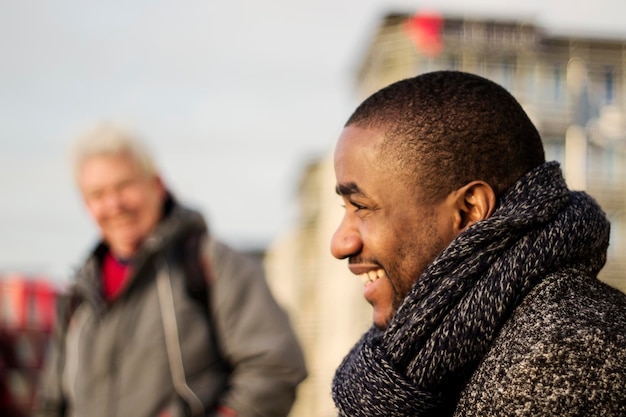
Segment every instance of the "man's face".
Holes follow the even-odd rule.
[[[97,156],[88,158],[81,167],[78,173],[78,184],[87,208],[100,230],[103,238],[107,243],[114,254],[120,257],[129,257],[133,255],[143,240],[151,231],[159,221],[165,194],[163,185],[159,177],[146,175],[132,159],[123,155],[114,156]]]
[[[397,168],[390,160],[382,160],[377,147],[382,142],[383,132],[349,126],[342,133],[335,148],[334,163],[338,191],[345,203],[344,217],[331,241],[331,253],[338,259],[348,258],[350,271],[364,280],[363,296],[373,306],[373,321],[378,328],[386,328],[395,312],[416,280],[425,269],[453,238],[451,214],[445,203],[424,204],[420,199],[419,191],[415,191],[401,176],[394,172]]]

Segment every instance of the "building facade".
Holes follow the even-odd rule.
[[[626,292],[626,123],[625,119],[626,91],[626,39],[593,38],[551,34],[529,22],[494,19],[474,19],[432,15],[390,14],[383,19],[373,36],[356,75],[356,86],[359,101],[392,82],[432,70],[451,69],[473,72],[494,80],[509,90],[522,104],[542,134],[547,159],[561,161],[570,188],[585,190],[597,199],[611,220],[612,227],[608,261],[599,278]],[[336,415],[330,391],[334,371],[350,348],[371,323],[371,309],[362,298],[360,280],[348,271],[345,261],[338,261],[330,255],[330,239],[342,216],[341,200],[334,192],[335,183],[331,153],[327,157],[311,162],[303,173],[298,194],[299,219],[292,231],[274,242],[266,257],[269,278],[277,296],[288,309],[305,349],[310,375],[300,389],[298,399],[292,413],[293,417],[328,417]]]

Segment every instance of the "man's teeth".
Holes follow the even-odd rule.
[[[377,270],[372,270],[364,273],[360,275],[361,279],[364,284],[368,284],[373,282],[382,277],[386,275],[383,269],[379,269]]]

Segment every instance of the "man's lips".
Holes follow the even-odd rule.
[[[364,273],[368,273],[370,271],[375,270],[373,271],[380,269],[380,266],[376,264],[370,263],[355,263],[353,264],[349,264],[348,267],[351,272],[356,275],[360,275]]]
[[[379,266],[375,264],[350,264],[349,268],[352,273],[359,276],[364,284],[368,285],[376,281],[381,278],[386,276],[384,269]]]

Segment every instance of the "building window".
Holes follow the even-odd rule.
[[[447,59],[447,65],[449,69],[454,70],[458,70],[459,68],[459,60],[457,56],[453,55],[449,55]]]
[[[564,96],[563,93],[563,81],[562,72],[560,66],[555,65],[553,69],[553,74],[554,86],[553,90],[554,92],[553,99],[556,104],[562,102]]]
[[[609,67],[605,69],[605,95],[604,99],[606,104],[612,104],[614,100],[614,72],[613,68]]]

